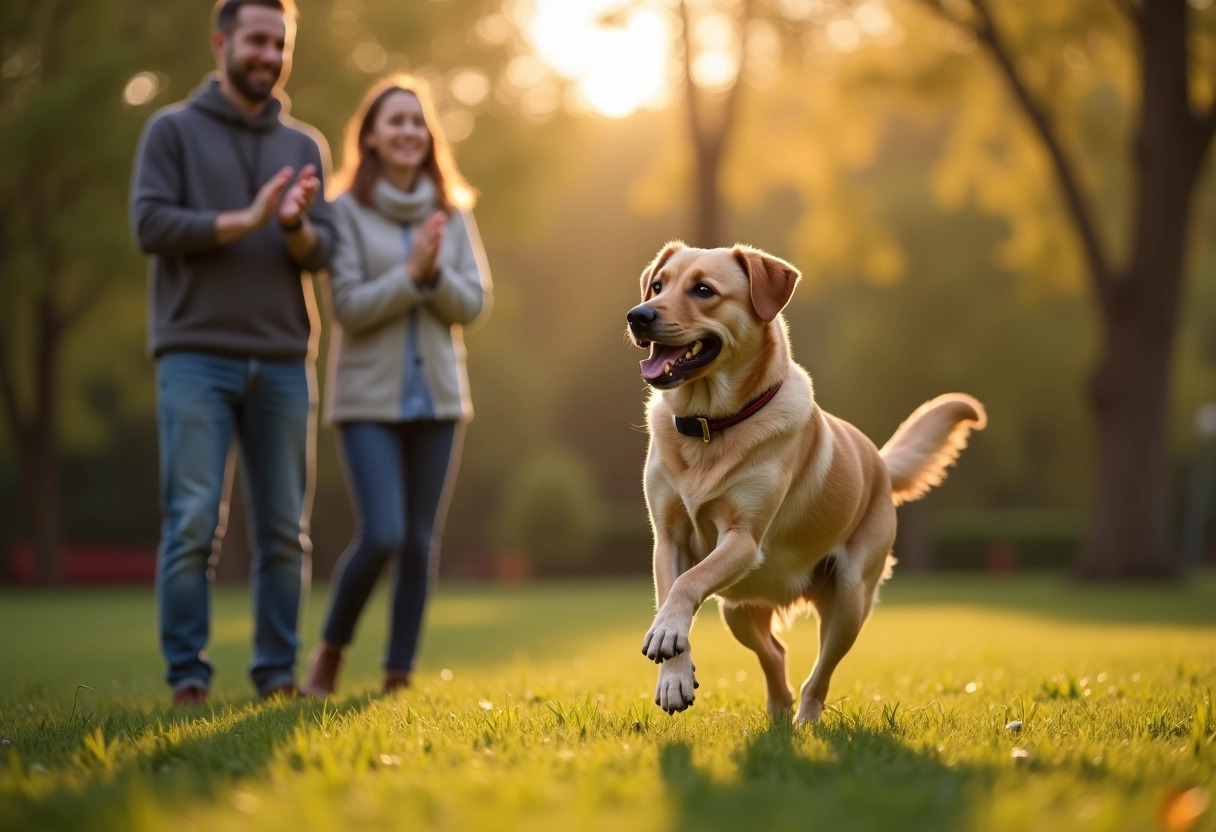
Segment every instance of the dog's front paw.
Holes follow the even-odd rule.
[[[685,653],[689,650],[688,627],[675,624],[668,621],[664,615],[660,614],[644,638],[642,653],[652,660],[659,663]]]
[[[692,706],[695,700],[695,690],[699,685],[695,678],[695,668],[688,653],[684,654],[662,664],[656,689],[655,702],[663,710],[669,714],[680,712]]]

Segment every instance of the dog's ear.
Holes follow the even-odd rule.
[[[687,247],[681,240],[673,240],[668,242],[641,274],[640,283],[643,301],[648,300],[651,296],[650,287],[654,276],[674,253]]]
[[[756,312],[766,323],[774,320],[788,302],[801,275],[795,267],[787,262],[760,250],[748,246],[736,245],[732,253],[748,277],[751,299]]]

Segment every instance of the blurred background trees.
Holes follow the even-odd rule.
[[[965,389],[987,403],[992,420],[943,489],[905,518],[910,560],[931,566],[983,566],[1000,541],[1014,541],[1023,564],[1071,565],[1084,577],[1176,574],[1177,483],[1193,446],[1191,413],[1216,390],[1216,208],[1209,157],[1216,69],[1216,12],[1209,0],[1041,2],[894,0],[547,0],[388,2],[384,0],[303,0],[290,95],[293,114],[324,131],[339,161],[342,126],[365,87],[385,71],[412,70],[431,81],[463,169],[483,195],[476,211],[496,283],[494,316],[467,339],[475,407],[446,536],[444,569],[458,573],[505,550],[532,554],[535,572],[645,571],[650,541],[640,487],[644,388],[621,332],[641,268],[667,239],[755,244],[793,260],[807,276],[787,311],[797,359],[812,372],[820,402],[881,442],[914,406],[943,390]],[[209,69],[206,10],[174,4],[18,0],[0,11],[0,442],[0,551],[20,540],[38,544],[44,579],[53,579],[58,541],[155,543],[158,533],[152,367],[143,352],[145,269],[126,228],[126,191],[138,128],[153,110],[187,95]],[[332,436],[321,431],[314,529],[316,575],[326,576],[352,529]],[[219,572],[243,577],[245,553],[237,506]]]

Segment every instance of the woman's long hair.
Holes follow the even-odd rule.
[[[432,145],[421,166],[430,176],[435,186],[439,207],[447,213],[455,209],[471,209],[477,194],[457,168],[452,149],[443,132],[427,84],[421,78],[399,74],[383,78],[370,88],[344,129],[343,158],[342,167],[334,178],[334,192],[350,191],[361,204],[371,206],[374,184],[382,176],[382,164],[375,151],[367,147],[365,142],[372,129],[383,102],[394,92],[404,92],[414,95],[420,103]]]

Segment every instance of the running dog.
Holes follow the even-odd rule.
[[[941,481],[974,430],[985,427],[986,411],[976,399],[963,394],[946,394],[919,407],[880,450],[855,427],[817,407],[808,373],[792,360],[787,328],[781,313],[801,276],[795,266],[750,246],[701,250],[674,241],[663,248],[641,275],[642,303],[627,312],[628,335],[650,355],[640,362],[641,376],[652,389],[648,407],[649,449],[643,478],[654,538],[653,564],[657,613],[641,651],[660,666],[655,703],[671,714],[691,707],[697,682],[688,637],[696,611],[709,596],[718,595],[722,619],[738,641],[756,653],[767,681],[767,709],[773,719],[788,719],[795,700],[787,678],[785,645],[774,631],[809,603],[819,618],[820,650],[813,670],[802,687],[794,720],[802,724],[821,720],[832,673],[853,644],[891,570],[897,505],[920,497]]]

